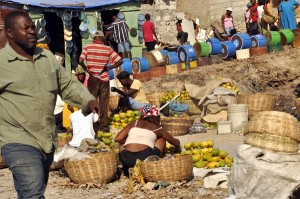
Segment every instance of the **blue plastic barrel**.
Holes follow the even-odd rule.
[[[177,51],[179,61],[183,63],[185,63],[196,60],[196,53],[192,45],[183,45],[179,47]]]
[[[114,70],[114,69],[110,70],[109,71],[109,79],[111,80],[115,79]]]
[[[169,52],[166,54],[165,63],[166,61],[166,65],[178,64],[180,62],[178,56],[179,55],[175,52]]]
[[[260,34],[256,35],[255,35],[251,37],[252,46],[251,44],[251,46],[255,48],[258,47],[268,46],[267,45],[267,41],[264,35]]]
[[[167,56],[165,55],[169,52],[166,50],[162,50],[160,51],[164,58]]]
[[[234,43],[235,42],[229,41],[224,41],[226,42],[222,42],[222,57],[225,58],[232,57],[236,55],[236,47]]]
[[[222,48],[221,41],[219,39],[215,38],[211,38],[206,41],[208,45],[209,45],[211,50],[210,54],[213,55],[223,54],[222,53]]]
[[[130,74],[132,74],[131,60],[127,58],[124,58],[123,60],[123,64],[121,66],[122,71],[125,71],[129,73]]]
[[[252,43],[250,35],[246,33],[239,33],[241,34],[237,34],[233,35],[232,39],[231,40],[234,44],[235,45],[237,50],[243,49],[247,49],[251,47],[252,45]]]
[[[143,58],[133,58],[131,62],[132,73],[135,74],[140,74],[138,73],[149,71],[149,63],[147,59]]]

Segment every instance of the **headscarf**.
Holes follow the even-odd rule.
[[[153,116],[159,116],[159,109],[155,107],[157,106],[152,106],[148,104],[143,105],[140,109],[140,114],[142,119]]]

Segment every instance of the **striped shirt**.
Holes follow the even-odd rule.
[[[114,32],[113,33],[114,41],[117,43],[124,43],[129,41],[128,32],[129,27],[128,26],[125,21],[117,20],[111,24],[107,29]]]
[[[89,73],[98,78],[102,81],[109,81],[109,77],[108,72],[103,72],[101,75],[101,73],[105,67],[109,64],[113,64],[120,60],[121,58],[112,48],[103,44],[96,43],[92,43],[94,44],[87,45],[83,50],[80,57],[84,60],[86,60],[87,65],[87,69]]]

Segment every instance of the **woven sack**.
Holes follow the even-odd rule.
[[[81,184],[91,183],[98,184],[106,184],[110,182],[115,178],[117,171],[117,164],[118,166],[117,158],[117,154],[112,152],[101,152],[103,153],[91,154],[92,158],[82,160],[74,161],[69,161],[65,163],[65,168],[70,178],[74,183]]]
[[[262,15],[262,19],[268,24],[272,24],[275,23],[277,19],[275,17],[275,19],[270,16],[263,13]]]
[[[250,121],[248,123],[245,129],[245,135],[252,133],[268,134],[282,136],[288,138],[290,138],[298,142],[300,142],[300,127],[299,123],[297,119],[291,115],[287,113],[275,111],[264,111],[258,113],[252,117]]]
[[[155,105],[158,109],[160,106],[160,98],[164,96],[165,94],[164,92],[160,92],[158,93],[146,94],[146,97],[150,104]]]
[[[300,100],[296,99],[295,102],[296,110],[299,115],[300,113]]]
[[[159,161],[145,162],[142,164],[141,169],[142,175],[145,180],[145,181],[149,182],[166,181],[185,181],[189,180],[192,175],[193,171],[193,165],[192,156],[190,155],[180,155],[182,156],[174,157],[174,159],[160,159]]]

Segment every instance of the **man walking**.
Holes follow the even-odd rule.
[[[100,104],[99,129],[100,130],[105,132],[109,131],[108,105],[109,99],[110,88],[108,71],[115,68],[119,67],[123,62],[121,58],[111,47],[104,45],[105,38],[103,32],[97,31],[94,36],[93,43],[86,46],[83,50],[79,60],[79,64],[85,69],[86,69],[89,74],[88,85],[88,89],[90,92],[97,100]],[[84,62],[84,61],[86,61],[86,66]],[[113,64],[109,66],[109,64]]]
[[[143,23],[142,28],[144,38],[145,46],[147,47],[147,51],[150,51],[155,49],[155,43],[158,42],[158,39],[156,34],[155,29],[154,23],[150,21],[150,16],[151,15],[147,14],[145,16],[146,21]],[[153,37],[155,37],[156,41],[157,42],[155,42]]]
[[[15,188],[19,198],[44,198],[44,194],[48,179],[50,166],[53,160],[53,156],[57,142],[57,136],[55,123],[54,110],[57,93],[61,96],[63,100],[70,104],[81,108],[86,113],[99,111],[99,105],[85,87],[69,74],[67,74],[65,70],[58,62],[55,57],[50,51],[36,47],[37,41],[35,26],[28,14],[22,11],[12,11],[5,17],[5,31],[8,41],[5,47],[0,50],[0,70],[2,76],[0,80],[0,146],[3,159],[6,165],[12,171]]]
[[[125,17],[123,13],[121,12],[120,11],[117,15],[113,15],[112,19],[113,19],[114,22],[110,25],[107,28],[108,31],[113,31],[113,36],[114,40],[118,45],[118,52],[122,54],[122,58],[126,58],[125,54],[127,54],[127,59],[128,58],[130,59],[131,58],[130,53],[130,47],[129,43],[128,30],[129,28],[125,21],[123,21]]]

